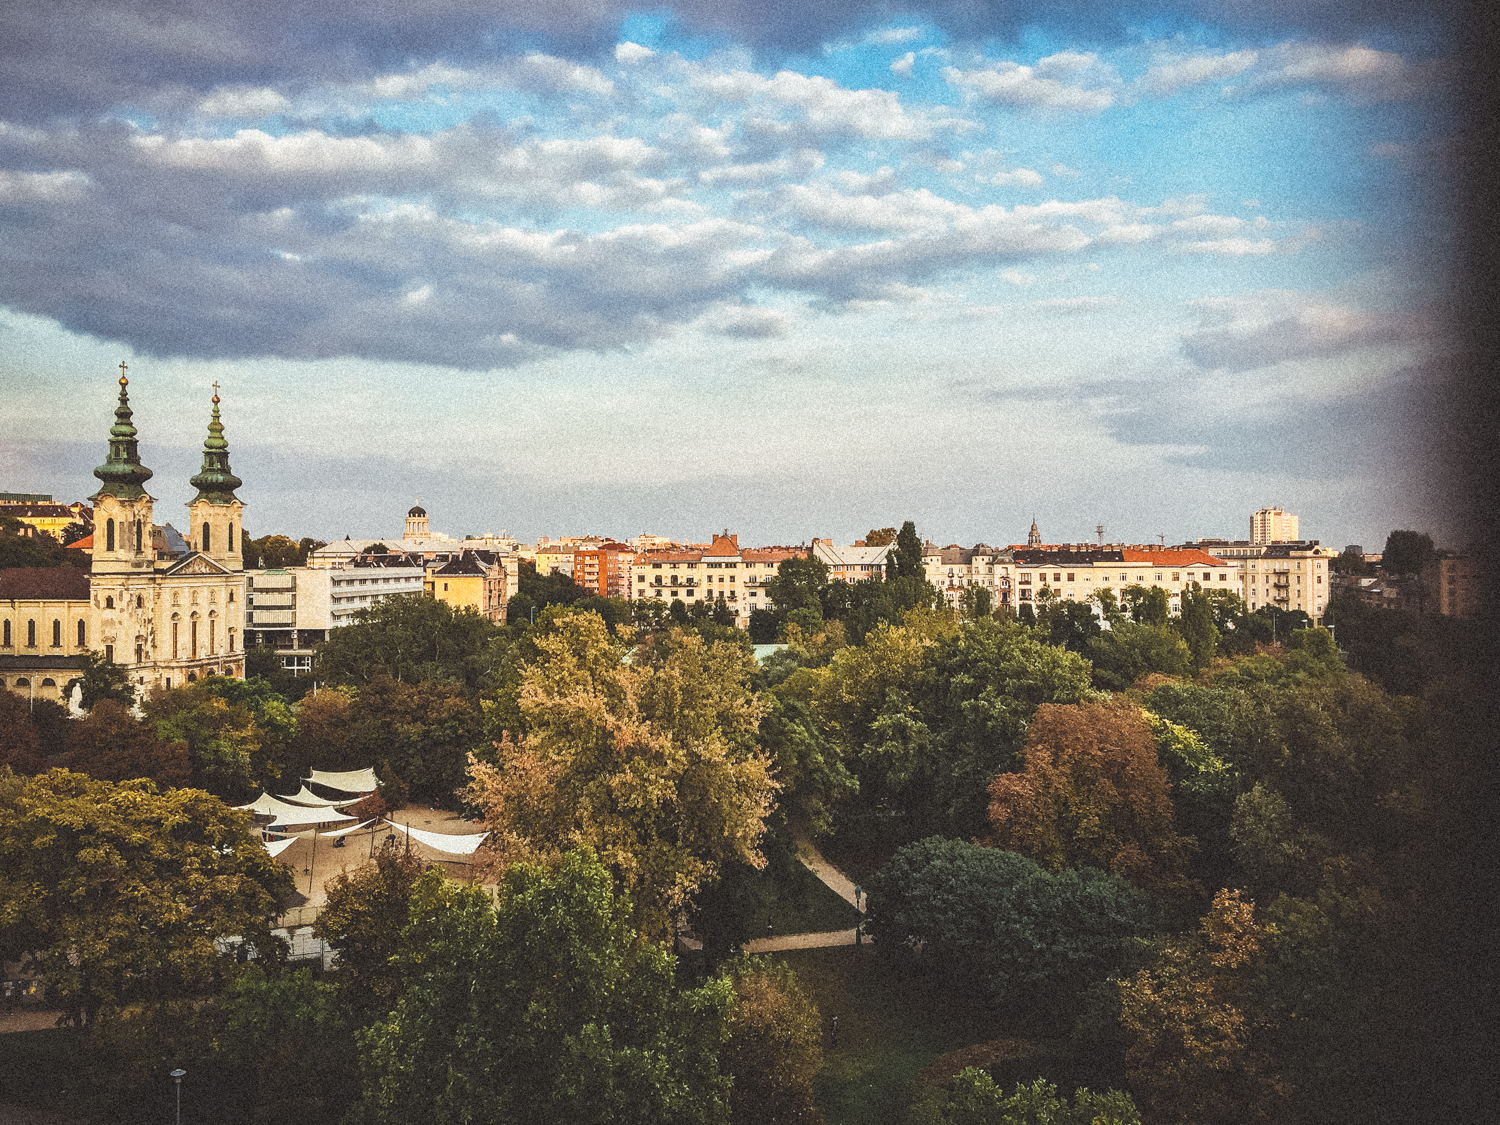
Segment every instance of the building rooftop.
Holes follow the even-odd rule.
[[[0,600],[38,599],[55,600],[88,601],[90,597],[90,572],[82,567],[43,567],[0,569]]]

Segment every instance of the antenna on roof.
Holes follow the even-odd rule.
[[[1164,547],[1164,534],[1158,533],[1158,537],[1160,546]]]
[[[1099,544],[1102,546],[1104,539],[1104,535],[1106,528],[1104,524],[1098,524],[1095,529]]]

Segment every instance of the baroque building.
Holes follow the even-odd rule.
[[[122,375],[106,462],[93,471],[102,484],[94,496],[95,519],[90,586],[93,647],[126,669],[138,690],[178,685],[209,674],[244,676],[243,619],[245,596],[241,541],[243,504],[234,493],[243,482],[230,471],[228,442],[224,439],[216,383],[201,469],[189,482],[198,490],[190,503],[186,553],[161,548],[153,531],[153,499],[143,486],[154,474],[141,463],[128,398],[128,380]]]

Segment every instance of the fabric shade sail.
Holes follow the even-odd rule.
[[[333,800],[316,795],[304,784],[297,794],[288,796],[277,796],[276,799],[289,803],[312,807],[333,807],[354,803],[355,798],[345,798]]]
[[[378,784],[372,767],[356,771],[334,772],[315,770],[304,781],[348,793],[368,794],[377,790]]]
[[[435,850],[455,855],[470,855],[474,853],[485,838],[489,835],[488,831],[476,834],[451,835],[410,828],[390,820],[385,820],[386,824]]]
[[[273,816],[272,825],[287,824],[305,825],[353,821],[356,817],[339,814],[333,811],[336,806],[326,805],[314,807],[286,803],[264,792],[257,800],[247,805],[236,807],[242,810],[250,810],[260,814]]]
[[[300,838],[296,836],[292,836],[284,839],[273,841],[262,841],[263,845],[272,857],[276,857],[286,850]]]
[[[319,832],[318,834],[324,837],[336,837],[343,836],[363,830],[373,824],[378,818],[374,818],[360,824],[326,831]]]

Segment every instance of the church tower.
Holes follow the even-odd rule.
[[[1031,547],[1038,547],[1042,545],[1042,542],[1037,523],[1034,518],[1031,525],[1027,541],[1027,545]]]
[[[96,575],[126,575],[144,570],[149,573],[155,556],[152,545],[152,498],[142,487],[154,474],[141,464],[127,391],[126,366],[122,361],[118,404],[115,411],[115,423],[110,431],[109,450],[105,463],[94,470],[94,474],[103,484],[91,498],[95,505],[92,572]]]
[[[244,505],[233,493],[243,482],[231,472],[228,445],[223,434],[216,383],[207,438],[204,443],[202,468],[189,482],[199,490],[189,505],[189,543],[192,549],[211,558],[232,572],[243,571],[241,512]]]

